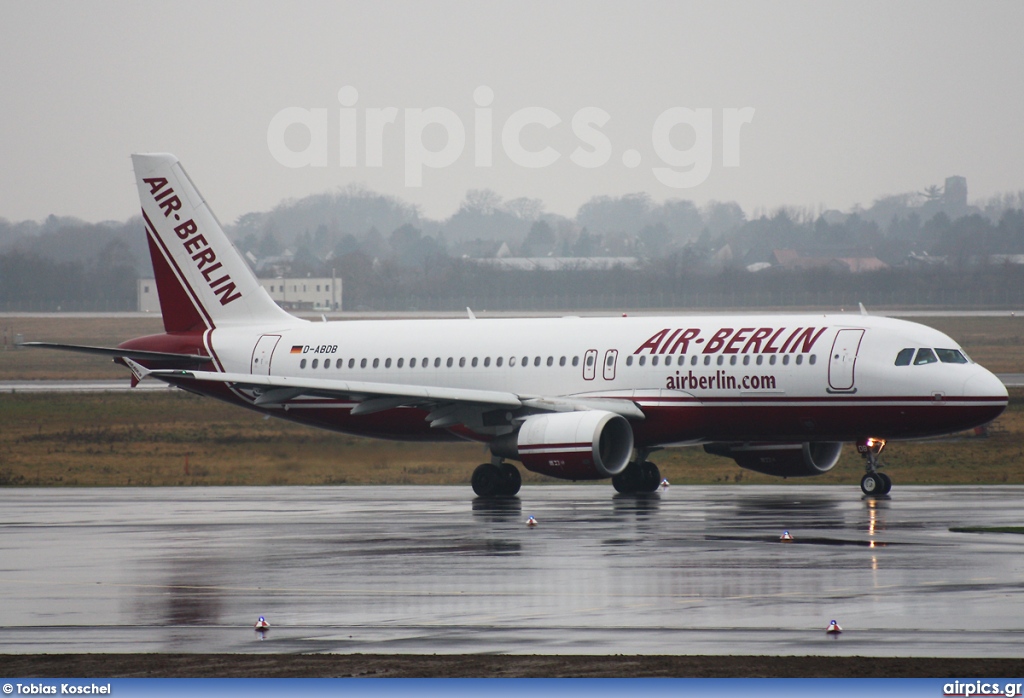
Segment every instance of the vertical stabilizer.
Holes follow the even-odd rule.
[[[229,324],[276,323],[294,324],[298,320],[280,308],[263,288],[226,236],[219,223],[175,156],[168,154],[134,154],[132,158],[166,332],[177,332],[210,329]]]

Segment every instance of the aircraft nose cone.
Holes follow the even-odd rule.
[[[979,366],[975,372],[964,382],[964,397],[989,397],[997,399],[1006,399],[1008,395],[1007,389],[999,379],[993,374],[987,370]]]

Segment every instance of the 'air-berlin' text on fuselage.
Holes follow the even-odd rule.
[[[216,254],[202,234],[198,232],[198,226],[191,218],[174,227],[174,231],[212,291],[218,296],[221,305],[226,305],[242,296],[229,275],[221,271],[223,264],[217,260]],[[180,221],[180,214],[174,212],[181,209],[181,201],[168,184],[167,178],[144,178],[144,182],[150,186],[150,193],[163,211],[165,218],[173,215],[175,221]],[[217,278],[211,278],[217,271]]]
[[[657,332],[635,350],[633,354],[684,354],[690,351],[692,342],[694,351],[699,348],[701,353],[745,354],[808,353],[827,328],[803,327],[794,328],[750,327],[736,329],[722,327],[709,338],[703,337],[699,328],[676,329],[666,328]]]

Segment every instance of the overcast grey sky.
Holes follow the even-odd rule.
[[[267,210],[281,201],[356,183],[416,204],[431,218],[453,214],[469,188],[492,188],[506,198],[541,198],[549,211],[570,215],[591,196],[646,192],[655,199],[736,200],[747,210],[784,204],[844,209],[893,193],[922,189],[954,174],[967,176],[971,198],[1024,189],[1024,43],[1024,2],[532,2],[20,2],[0,0],[0,145],[0,217],[38,220],[51,213],[93,220],[124,219],[139,210],[128,154],[165,150],[177,155],[225,223],[248,211]],[[465,143],[460,152],[449,143],[450,127],[428,125],[418,137],[426,149],[447,153],[452,164],[422,168],[422,185],[409,186],[409,110],[439,107],[464,125]],[[326,110],[327,142],[319,149],[305,126],[292,124],[279,139],[291,152],[322,152],[326,165],[287,167],[274,154],[267,135],[275,116],[290,108]],[[697,185],[676,189],[654,175],[669,147],[679,154],[699,144],[710,144],[711,168]],[[710,109],[710,134],[682,124],[668,130],[669,143],[655,146],[654,125],[659,116],[677,108]],[[381,166],[366,162],[366,109],[397,108],[396,122],[383,128]],[[356,88],[356,165],[343,165],[341,88]],[[508,153],[501,136],[513,113],[536,114],[539,107],[561,120],[550,128],[534,122],[512,132],[525,154]],[[477,137],[475,90],[490,87],[491,141]],[[753,108],[728,156],[725,111]],[[573,116],[605,112],[608,122],[575,130]],[[559,159],[541,168],[521,164],[546,148]],[[477,164],[478,142],[490,144],[491,166]],[[570,157],[577,149],[592,166],[584,167]]]

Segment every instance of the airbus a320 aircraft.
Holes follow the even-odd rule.
[[[1007,390],[993,374],[971,360],[949,336],[919,324],[876,316],[816,314],[514,319],[425,320],[307,322],[284,312],[263,290],[175,156],[167,154],[139,154],[132,157],[166,333],[128,340],[116,348],[34,344],[108,355],[132,369],[134,381],[150,378],[284,419],[356,435],[405,440],[469,440],[487,444],[492,458],[473,472],[472,486],[478,497],[510,496],[520,491],[520,474],[511,459],[531,471],[566,480],[610,479],[618,492],[650,492],[662,479],[649,454],[668,446],[697,445],[753,471],[784,477],[820,475],[836,465],[843,442],[855,442],[867,465],[860,487],[869,496],[886,494],[892,485],[876,458],[886,440],[942,435],[982,425],[997,417],[1007,405]]]

